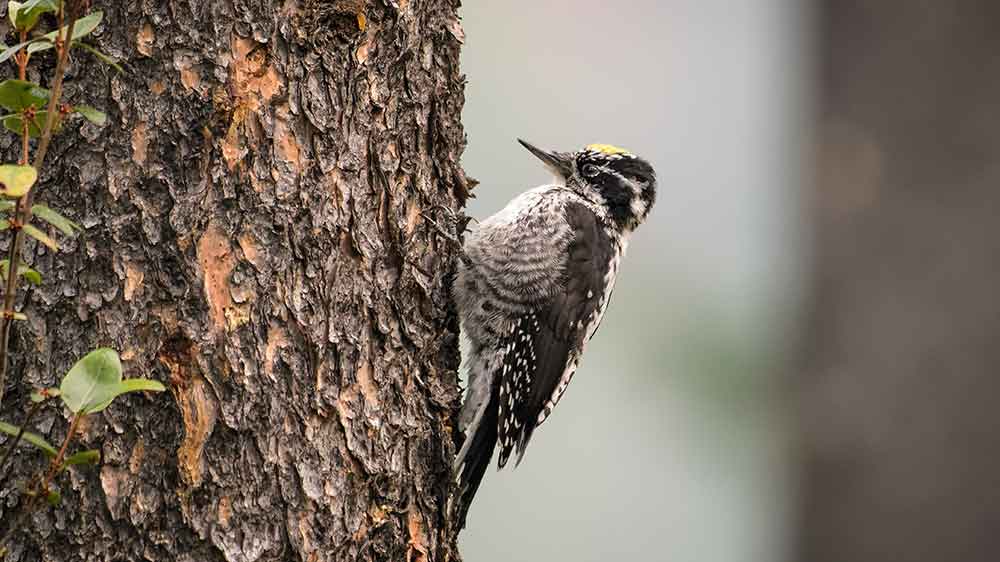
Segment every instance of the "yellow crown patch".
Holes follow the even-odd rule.
[[[599,152],[608,155],[623,155],[630,156],[631,152],[625,149],[613,145],[605,144],[590,144],[585,147],[588,151]]]

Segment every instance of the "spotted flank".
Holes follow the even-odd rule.
[[[535,337],[540,331],[538,314],[533,312],[522,316],[515,322],[507,336],[502,341],[502,357],[500,377],[500,392],[498,426],[498,438],[500,449],[498,465],[502,468],[507,462],[511,453],[515,447],[521,452],[530,433],[520,411],[520,406],[529,401],[538,360],[535,348]]]
[[[614,155],[629,157],[634,155],[626,149],[608,144],[590,144],[585,147],[585,150],[592,152],[599,153],[609,156],[616,156]]]

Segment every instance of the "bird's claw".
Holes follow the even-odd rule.
[[[467,228],[469,222],[474,219],[465,215],[461,215],[451,208],[444,205],[433,205],[430,210],[440,209],[446,217],[447,221],[451,223],[455,233],[450,232],[426,213],[421,212],[421,215],[438,233],[461,249],[462,245],[460,238]]]

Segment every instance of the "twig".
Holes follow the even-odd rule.
[[[23,48],[17,55],[16,61],[18,68],[18,75],[20,80],[26,80],[26,70],[28,59],[27,48]],[[19,43],[24,44],[27,40],[27,29],[19,32]]]
[[[85,413],[81,411],[74,414],[74,416],[72,420],[65,439],[56,457],[53,458],[50,464],[50,468],[42,484],[42,490],[47,490],[48,485],[60,469],[69,445],[73,437],[77,431]]]
[[[28,133],[28,125],[22,117],[22,153],[19,165],[27,165],[29,158],[29,142],[30,136]],[[16,61],[18,68],[18,78],[23,81],[26,80],[26,71],[28,60],[27,48],[22,48],[17,55]],[[27,41],[27,30],[22,30],[19,34],[19,40],[22,45]]]
[[[57,33],[56,41],[59,47],[59,55],[55,71],[55,75],[50,97],[46,122],[35,155],[34,168],[40,172],[50,143],[55,120],[59,114],[58,105],[62,90],[63,80],[71,47],[74,28],[77,19],[75,11],[76,2],[67,2],[70,6],[69,21],[64,38]],[[17,288],[17,268],[24,237],[23,229],[12,229],[13,238],[9,253],[9,267],[3,303],[3,318],[0,322],[0,406],[2,406],[9,360],[9,340],[13,321],[14,304]],[[20,200],[16,215],[16,224],[28,224],[31,218],[31,207],[37,188],[37,182]],[[62,29],[63,12],[59,12],[59,29]]]
[[[58,106],[61,94],[65,70],[72,45],[72,37],[77,18],[74,10],[71,7],[70,21],[66,29],[65,39],[57,37],[57,41],[61,40],[62,44],[59,57],[55,71],[55,77],[47,110],[47,120],[36,151],[34,165],[35,169],[40,169],[44,161],[51,140],[52,132],[58,113]],[[26,195],[30,204],[37,184]],[[69,3],[75,7],[74,1]]]
[[[84,412],[77,412],[74,416],[58,454],[51,460],[48,472],[37,480],[31,491],[30,496],[24,508],[0,541],[0,553],[5,552],[5,546],[16,531],[20,528],[27,516],[34,511],[40,498],[48,494],[48,487],[54,477],[60,470],[70,443],[75,435],[84,416]]]

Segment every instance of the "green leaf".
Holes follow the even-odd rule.
[[[7,219],[0,219],[0,231],[6,230],[10,228],[11,224],[9,220]]]
[[[12,198],[17,198],[26,194],[37,180],[37,172],[32,166],[11,165],[7,165],[0,165],[0,195]]]
[[[6,212],[16,207],[16,202],[11,200],[0,200],[0,212]]]
[[[48,116],[48,111],[37,111],[33,120],[29,124],[28,130],[30,138],[37,138],[41,136],[43,128]],[[4,127],[18,135],[23,134],[22,123],[22,114],[14,114],[2,117]],[[53,128],[53,132],[57,132],[61,129],[62,121],[61,117],[57,115]]]
[[[30,399],[35,403],[39,403],[49,399],[55,397],[59,396],[59,389],[55,388],[46,388],[30,393]]]
[[[104,113],[90,106],[82,105],[73,107],[73,111],[80,114],[88,120],[97,125],[102,126],[106,123],[108,117]]]
[[[92,465],[98,464],[101,458],[100,450],[90,449],[92,450],[87,450],[76,453],[70,456],[65,459],[63,467],[83,464]]]
[[[124,72],[123,68],[119,65],[117,60],[110,56],[102,52],[88,44],[78,41],[73,43],[74,46],[82,47],[104,63],[112,67],[118,72],[123,74]]]
[[[22,436],[22,440],[27,442],[41,449],[48,457],[55,457],[59,452],[42,437],[34,433],[25,431]],[[0,431],[16,437],[20,431],[19,427],[4,422],[0,422]]]
[[[38,18],[44,13],[49,13],[58,11],[59,6],[57,0],[29,0],[25,3],[13,1],[8,1],[8,14],[12,23],[17,30],[22,31],[27,31],[33,28],[37,23]]]
[[[117,352],[108,348],[100,348],[89,353],[78,361],[63,378],[60,387],[61,397],[66,406],[74,413],[90,413],[97,406],[106,406],[118,393],[122,375],[122,366]]]
[[[22,264],[18,269],[18,274],[25,278],[30,284],[38,286],[42,283],[42,278],[41,274],[37,271]]]
[[[49,505],[54,507],[58,505],[61,500],[61,496],[60,492],[53,490],[49,490],[46,495],[46,500]]]
[[[22,227],[25,233],[34,238],[54,251],[58,251],[59,247],[55,240],[33,225],[28,224]]]
[[[24,3],[12,0],[8,2],[8,3],[7,13],[12,25],[16,25],[16,19],[17,13]]]
[[[103,12],[96,11],[86,16],[78,19],[75,24],[71,41],[75,41],[91,33],[100,23],[103,17]],[[27,47],[29,54],[46,50],[52,48],[56,39],[57,30],[42,36],[43,41],[36,42]],[[66,25],[57,32],[61,35],[65,35],[66,31]]]
[[[31,40],[16,44],[10,47],[4,46],[2,52],[0,52],[0,62],[3,62],[9,59],[15,55],[24,47],[38,41],[38,39],[33,39]]]
[[[120,394],[141,391],[147,391],[162,392],[166,390],[165,386],[160,382],[155,380],[143,378],[134,378],[122,381],[119,386]]]
[[[18,274],[25,278],[30,283],[36,285],[40,285],[42,280],[41,274],[35,270],[22,263],[18,267]],[[6,280],[9,266],[9,259],[0,260],[0,279]]]
[[[142,391],[148,391],[161,392],[166,389],[160,382],[149,379],[127,379],[119,384],[113,396],[102,403],[91,408],[87,413],[99,412],[106,408],[117,396],[131,392]]]
[[[50,96],[50,91],[31,82],[13,79],[0,81],[0,106],[12,111],[19,112],[29,107],[42,108],[47,104]]]
[[[61,231],[67,236],[71,236],[81,229],[80,225],[68,219],[52,209],[42,204],[37,204],[32,206],[32,214],[44,220]]]

